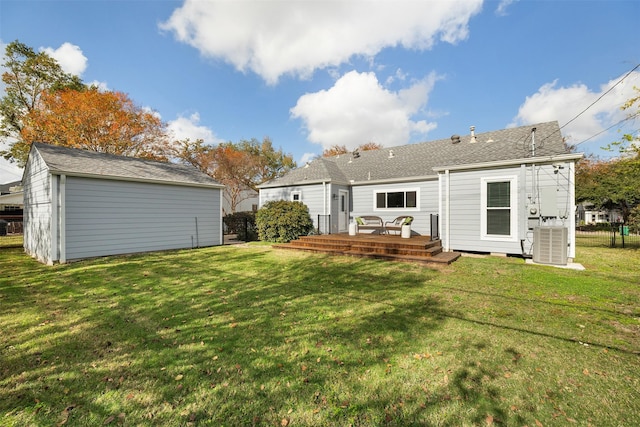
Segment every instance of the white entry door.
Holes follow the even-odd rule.
[[[349,195],[348,191],[344,190],[339,190],[338,224],[339,232],[345,232],[348,230],[349,216]]]

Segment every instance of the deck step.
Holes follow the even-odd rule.
[[[460,257],[460,253],[450,252],[443,252],[441,242],[437,240],[431,240],[429,236],[421,236],[404,239],[399,236],[377,235],[363,235],[351,236],[343,234],[335,235],[303,236],[298,239],[286,244],[277,244],[272,246],[275,248],[341,255],[382,259],[397,261],[450,264]]]

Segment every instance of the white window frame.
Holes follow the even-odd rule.
[[[481,240],[492,241],[513,242],[517,242],[518,238],[518,187],[517,176],[505,176],[501,177],[481,178],[481,187],[480,191],[481,197],[481,209],[480,214],[481,218],[480,233]],[[510,182],[510,235],[505,235],[487,234],[487,183]]]
[[[292,191],[290,194],[290,199],[291,201],[295,201],[302,202],[302,195],[301,191],[297,190],[296,191]],[[299,197],[298,198],[296,201],[295,196]]]
[[[420,187],[410,188],[386,189],[377,189],[373,191],[373,211],[384,212],[394,211],[409,212],[415,212],[420,210]],[[405,192],[405,203],[406,201],[406,192],[416,192],[416,207],[412,207],[408,208],[407,207],[377,208],[377,195],[380,193],[395,193],[398,192]]]

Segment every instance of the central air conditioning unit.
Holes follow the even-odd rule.
[[[550,227],[538,227],[534,228],[533,257],[533,261],[537,263],[560,265],[567,265],[568,229],[565,227]]]

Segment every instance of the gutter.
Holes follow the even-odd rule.
[[[482,169],[500,167],[518,165],[524,164],[543,163],[572,160],[578,160],[584,157],[584,153],[570,153],[566,154],[562,154],[553,156],[549,156],[530,158],[526,158],[480,163],[445,166],[434,167],[433,170],[437,172],[454,171],[474,169]]]
[[[180,186],[184,186],[206,188],[214,188],[223,189],[226,187],[222,184],[211,184],[191,182],[162,180],[146,178],[115,176],[110,175],[66,172],[64,171],[50,169],[50,173],[54,175],[72,177],[89,178],[131,182],[150,183]]]

